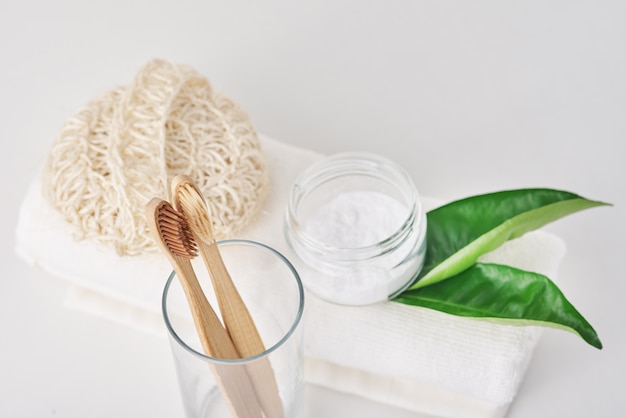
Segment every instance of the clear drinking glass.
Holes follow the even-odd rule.
[[[304,417],[304,399],[302,333],[301,322],[304,304],[304,292],[298,274],[290,262],[279,252],[261,243],[244,240],[226,240],[218,243],[224,262],[256,325],[267,351],[253,357],[234,360],[219,359],[205,355],[194,327],[190,311],[182,288],[174,272],[169,276],[163,293],[162,310],[169,337],[185,411],[188,418],[221,417],[255,418]],[[282,412],[262,415],[257,389],[248,379],[251,372],[257,368],[267,370],[265,362],[270,362],[272,375],[267,378],[276,381]],[[201,260],[195,259],[192,264],[206,295],[214,310],[219,314],[219,310],[206,268]],[[233,392],[244,390],[245,408],[233,408],[234,399],[238,397]],[[242,387],[251,387],[253,392],[246,392]],[[233,411],[242,409],[248,412],[238,414]]]

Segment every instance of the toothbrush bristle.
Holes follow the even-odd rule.
[[[177,211],[167,202],[163,202],[158,212],[158,226],[164,241],[167,246],[172,253],[185,258],[194,258],[197,254],[197,247],[193,238],[193,234],[185,217],[181,213]]]
[[[184,183],[178,186],[178,191],[175,195],[176,208],[185,215],[189,222],[193,222],[194,230],[201,235],[201,239],[211,239],[213,235],[211,222],[206,211],[207,210],[206,205],[202,196],[196,188],[191,183]]]

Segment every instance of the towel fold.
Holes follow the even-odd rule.
[[[430,415],[453,417],[500,417],[505,415],[522,381],[540,332],[537,327],[504,325],[444,314],[436,311],[389,302],[360,307],[332,305],[307,292],[305,314],[305,378],[308,382],[351,393]],[[105,248],[94,242],[74,240],[70,227],[42,196],[40,180],[34,179],[22,205],[17,226],[17,252],[23,259],[72,284],[66,302],[70,307],[102,316],[145,330],[165,335],[160,315],[160,301],[162,289],[171,267],[162,253],[120,258],[114,249]],[[286,243],[283,234],[283,217],[289,188],[300,171],[324,156],[305,149],[297,148],[261,135],[261,144],[269,170],[270,189],[259,215],[236,237],[259,241],[271,246],[285,254],[304,275],[304,270]],[[565,252],[565,245],[557,236],[541,231],[535,231],[505,244],[494,252],[483,256],[485,261],[498,262],[554,277],[559,263]],[[438,203],[432,199],[422,199],[427,211]]]

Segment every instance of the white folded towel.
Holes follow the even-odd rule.
[[[351,393],[412,410],[437,416],[458,417],[500,417],[505,415],[518,390],[540,333],[537,327],[520,327],[452,316],[435,311],[389,302],[361,307],[334,306],[307,292],[305,314],[305,377],[308,382]],[[110,318],[135,327],[165,335],[160,315],[160,301],[162,289],[171,267],[164,255],[154,254],[132,257],[121,257],[112,249],[104,248],[93,242],[73,240],[70,227],[42,196],[39,180],[35,178],[22,205],[17,227],[17,252],[25,260],[73,284],[67,298],[68,306]],[[260,137],[270,176],[270,191],[258,218],[237,237],[263,242],[283,252],[298,268],[300,264],[286,243],[283,234],[283,218],[289,187],[301,170],[319,159],[322,155],[287,145],[267,137]],[[535,231],[506,244],[483,258],[487,261],[499,262],[554,277],[559,263],[565,252],[565,245],[559,238],[545,232]],[[427,210],[435,206],[435,200],[423,199]]]

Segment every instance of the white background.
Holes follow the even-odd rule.
[[[210,79],[214,88],[236,100],[248,113],[258,131],[283,141],[325,153],[352,150],[370,150],[394,159],[409,171],[423,194],[448,200],[473,194],[520,187],[547,187],[563,189],[616,205],[578,213],[545,228],[564,238],[569,249],[560,271],[561,289],[596,329],[605,346],[600,352],[565,331],[546,330],[509,417],[625,417],[626,399],[624,395],[626,290],[624,282],[626,182],[624,141],[626,132],[626,3],[618,1],[437,1],[407,0],[368,2],[354,0],[293,2],[276,0],[270,1],[36,1],[4,2],[0,3],[0,122],[2,186],[0,309],[0,417],[181,417],[182,413],[167,341],[62,307],[65,284],[23,263],[14,254],[14,232],[19,206],[27,186],[65,120],[88,101],[118,85],[126,84],[147,60],[157,57],[191,65]],[[312,417],[383,416],[413,417],[417,415],[311,387],[307,404]]]

